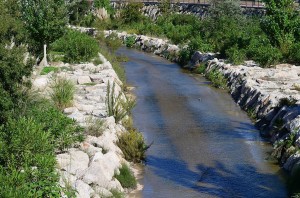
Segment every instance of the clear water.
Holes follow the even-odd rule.
[[[259,132],[255,128],[245,113],[234,103],[229,94],[224,91],[212,88],[204,77],[196,76],[182,72],[179,66],[155,55],[147,54],[139,51],[122,48],[117,53],[129,56],[129,62],[124,63],[128,83],[136,88],[134,92],[137,97],[137,105],[133,112],[134,125],[142,132],[148,143],[155,142],[147,153],[147,159],[142,182],[144,188],[139,197],[163,198],[168,197],[172,198],[195,197],[273,197],[288,197],[284,181],[281,176],[279,167],[268,160],[269,153],[272,147],[259,136]]]

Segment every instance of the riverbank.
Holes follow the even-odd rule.
[[[300,71],[299,67],[291,65],[285,64],[278,65],[273,68],[262,68],[253,61],[246,61],[244,65],[237,66],[225,63],[225,60],[218,60],[213,53],[206,53],[196,52],[189,63],[188,67],[192,68],[202,63],[207,63],[208,66],[205,72],[206,73],[216,70],[226,77],[228,85],[230,89],[230,93],[239,106],[254,117],[256,126],[260,129],[262,136],[269,137],[274,147],[273,155],[278,159],[283,168],[291,172],[295,172],[298,168],[300,164],[300,152],[298,151],[300,147],[300,110],[299,106],[300,102],[300,81],[299,79]],[[125,43],[130,36],[134,38],[133,46],[143,51],[150,52],[175,62],[178,61],[179,51],[186,46],[181,47],[171,44],[168,40],[140,35],[127,34],[126,32],[106,31],[103,34],[108,35],[115,33]]]
[[[98,197],[112,197],[116,193],[129,193],[130,189],[124,189],[121,184],[114,176],[120,173],[120,168],[125,164],[131,168],[134,173],[138,173],[138,170],[133,170],[133,164],[125,160],[122,152],[116,143],[122,133],[126,133],[126,129],[121,123],[117,122],[113,116],[108,116],[107,111],[108,107],[106,101],[108,86],[114,84],[114,92],[115,96],[122,95],[124,100],[127,100],[122,90],[122,83],[113,69],[111,63],[99,53],[99,58],[102,63],[97,65],[90,63],[81,64],[53,63],[51,65],[58,69],[44,75],[39,75],[38,71],[34,72],[36,76],[32,86],[43,95],[48,97],[51,92],[51,87],[54,80],[60,78],[71,80],[75,84],[76,90],[74,97],[73,105],[64,109],[64,113],[70,118],[76,120],[79,125],[85,129],[85,137],[84,141],[75,145],[64,153],[60,153],[56,155],[58,165],[57,169],[60,175],[60,185],[65,188],[70,188],[76,191],[76,196],[81,198]],[[138,183],[137,190],[141,190],[142,186]]]

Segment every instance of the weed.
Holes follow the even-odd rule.
[[[51,98],[57,107],[62,110],[67,107],[69,107],[72,103],[75,91],[75,86],[70,80],[63,78],[56,78],[52,86],[52,89]]]
[[[93,61],[94,66],[95,65],[99,65],[103,63],[99,57],[96,57]]]
[[[202,63],[197,67],[195,68],[193,72],[199,74],[204,74],[206,69],[206,64]]]
[[[278,106],[279,107],[287,106],[290,107],[295,105],[297,101],[295,98],[283,98],[281,99],[280,100]]]
[[[87,126],[86,127],[86,133],[89,135],[98,137],[102,135],[103,134],[104,126],[104,121],[98,118],[94,118],[91,116],[87,118],[86,121]]]
[[[136,38],[133,34],[132,36],[127,36],[125,39],[125,43],[126,47],[132,48],[134,46]]]
[[[256,121],[257,117],[256,113],[255,108],[250,108],[246,110],[248,116],[254,123]]]
[[[112,190],[109,191],[111,192],[113,196],[109,198],[124,198],[125,196],[123,195],[125,194],[116,189],[112,189]]]
[[[114,82],[111,88],[110,83],[111,82],[108,82],[107,91],[106,101],[107,107],[108,116],[112,116],[114,117],[116,122],[118,123],[119,122],[124,118],[129,115],[131,111],[135,105],[135,101],[127,97],[123,98],[122,92],[120,92],[116,97],[115,92],[115,84]]]
[[[140,162],[144,160],[145,158],[145,153],[146,151],[149,147],[151,147],[146,145],[143,137],[141,133],[134,129],[128,131],[123,133],[119,136],[119,140],[117,142],[118,147],[122,150],[123,153],[126,160],[134,162]]]
[[[123,166],[119,169],[120,173],[119,175],[115,174],[114,176],[121,184],[123,188],[132,188],[132,189],[136,188],[137,183],[136,179],[133,174],[128,165],[124,164],[121,165]]]
[[[219,88],[223,89],[227,89],[227,81],[225,77],[224,77],[222,73],[216,70],[213,70],[209,71],[206,75],[206,77],[211,81],[213,86]]]

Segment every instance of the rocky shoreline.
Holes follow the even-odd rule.
[[[231,65],[222,60],[217,59],[213,53],[207,53],[195,52],[194,56],[192,57],[188,67],[193,67],[201,63],[206,63],[208,66],[205,72],[207,73],[216,70],[226,77],[230,93],[235,101],[243,109],[256,118],[255,124],[260,130],[263,137],[268,137],[274,146],[273,156],[277,158],[284,169],[292,173],[300,168],[300,77],[300,67],[292,65],[284,64],[278,65],[273,68],[262,68],[253,61],[247,61],[242,65]],[[178,58],[180,47],[172,44],[167,40],[142,35],[128,34],[125,32],[110,31],[103,31],[106,36],[114,33],[125,42],[128,37],[135,37],[134,47],[141,50],[152,53],[176,62]]]
[[[122,83],[113,69],[111,63],[99,53],[99,58],[102,63],[98,65],[91,63],[80,64],[56,63],[52,63],[55,67],[59,68],[59,72],[51,72],[46,75],[39,75],[37,69],[34,73],[35,77],[33,81],[33,88],[38,91],[44,96],[48,97],[51,90],[51,83],[57,78],[65,78],[71,80],[76,86],[76,92],[74,96],[73,106],[64,109],[64,113],[69,117],[76,120],[80,126],[87,128],[90,124],[94,124],[99,120],[103,121],[102,132],[99,136],[93,134],[87,135],[84,141],[63,153],[57,154],[56,157],[58,165],[57,169],[60,174],[60,186],[75,189],[77,198],[82,198],[113,197],[111,190],[115,190],[119,192],[128,193],[128,189],[124,189],[114,175],[118,174],[119,170],[123,164],[127,164],[137,176],[139,170],[133,169],[133,165],[125,160],[122,152],[116,144],[119,135],[127,130],[121,124],[116,123],[114,117],[108,117],[107,112],[106,99],[108,83],[112,84],[115,83],[115,90],[114,92],[117,96],[120,92],[124,95],[121,88]],[[138,184],[137,190],[141,190],[142,186]]]

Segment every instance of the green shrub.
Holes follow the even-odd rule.
[[[109,198],[124,198],[125,197],[124,193],[123,193],[116,189],[113,189],[109,191],[112,193],[112,197]]]
[[[292,62],[299,65],[300,63],[300,42],[294,44],[293,45],[290,52],[290,58],[289,58],[291,62]]]
[[[62,150],[68,148],[76,142],[83,140],[82,128],[77,125],[75,121],[67,117],[53,105],[49,101],[45,100],[41,100],[31,104],[27,104],[23,109],[24,109],[23,115],[27,117],[33,117],[36,121],[42,125],[44,131],[50,131],[53,138],[53,143],[57,149]]]
[[[56,73],[57,72],[59,68],[51,66],[49,67],[44,67],[41,72],[40,74],[43,75],[45,75],[53,71],[54,72]]]
[[[123,24],[128,24],[137,23],[142,21],[144,17],[142,14],[141,10],[143,6],[143,4],[141,3],[133,2],[129,2],[129,3],[125,5],[125,7],[121,10],[120,17],[121,21],[122,19]]]
[[[121,184],[123,188],[129,188],[133,189],[136,188],[137,182],[135,177],[130,169],[126,164],[122,164],[122,167],[119,169],[120,173],[119,175],[115,174],[114,176]]]
[[[98,118],[89,117],[86,121],[86,125],[87,124],[85,131],[86,129],[86,134],[89,135],[98,137],[102,135],[104,130],[104,121]]]
[[[57,107],[62,110],[67,107],[68,107],[72,104],[75,91],[75,86],[72,81],[69,80],[64,78],[56,78],[53,83],[52,88],[51,98]]]
[[[1,186],[0,197],[59,197],[61,189],[58,185],[58,176],[55,172],[55,168],[56,160],[54,156],[54,145],[52,144],[53,138],[49,130],[43,130],[43,126],[32,118],[22,117],[18,119],[10,119],[5,125],[0,128],[0,178]]]
[[[117,34],[115,33],[113,33],[111,34],[105,38],[105,42],[109,49],[113,52],[114,52],[119,48],[122,46],[122,42],[121,39],[119,39]]]
[[[77,31],[69,30],[66,34],[59,39],[54,42],[51,46],[52,51],[60,52],[64,54],[64,61],[72,63],[86,62],[91,60],[92,58],[96,57],[99,51],[99,46],[96,40],[89,36],[83,33],[81,33]]]
[[[143,137],[141,133],[133,129],[123,133],[119,136],[119,139],[117,143],[118,146],[122,151],[126,160],[134,162],[140,162],[145,159],[145,151],[150,147],[146,145]]]
[[[279,49],[272,46],[267,38],[261,37],[263,38],[253,39],[251,40],[250,44],[246,50],[247,50],[247,56],[257,62],[263,67],[268,67],[279,62],[282,58],[282,55]]]
[[[235,45],[231,47],[225,51],[226,55],[226,56],[230,62],[232,62],[234,64],[239,64],[243,63],[246,58],[246,55],[245,50],[241,49],[239,49],[237,45]]]
[[[115,84],[114,82],[111,88],[110,83],[111,82],[108,82],[107,91],[106,101],[107,107],[108,116],[112,116],[114,117],[116,122],[118,123],[119,122],[124,118],[129,115],[130,115],[131,111],[135,105],[135,101],[129,98],[122,99],[122,93],[120,92],[116,97],[115,92]]]
[[[201,63],[200,65],[195,68],[193,72],[196,73],[200,74],[204,74],[206,69],[206,64],[205,63]]]
[[[130,47],[130,48],[134,46],[136,38],[135,36],[128,36],[127,38],[126,36],[125,43],[126,47]]]
[[[221,74],[222,73],[216,70],[212,70],[206,74],[206,77],[211,81],[213,86],[218,88],[227,89],[227,81],[225,77]]]

